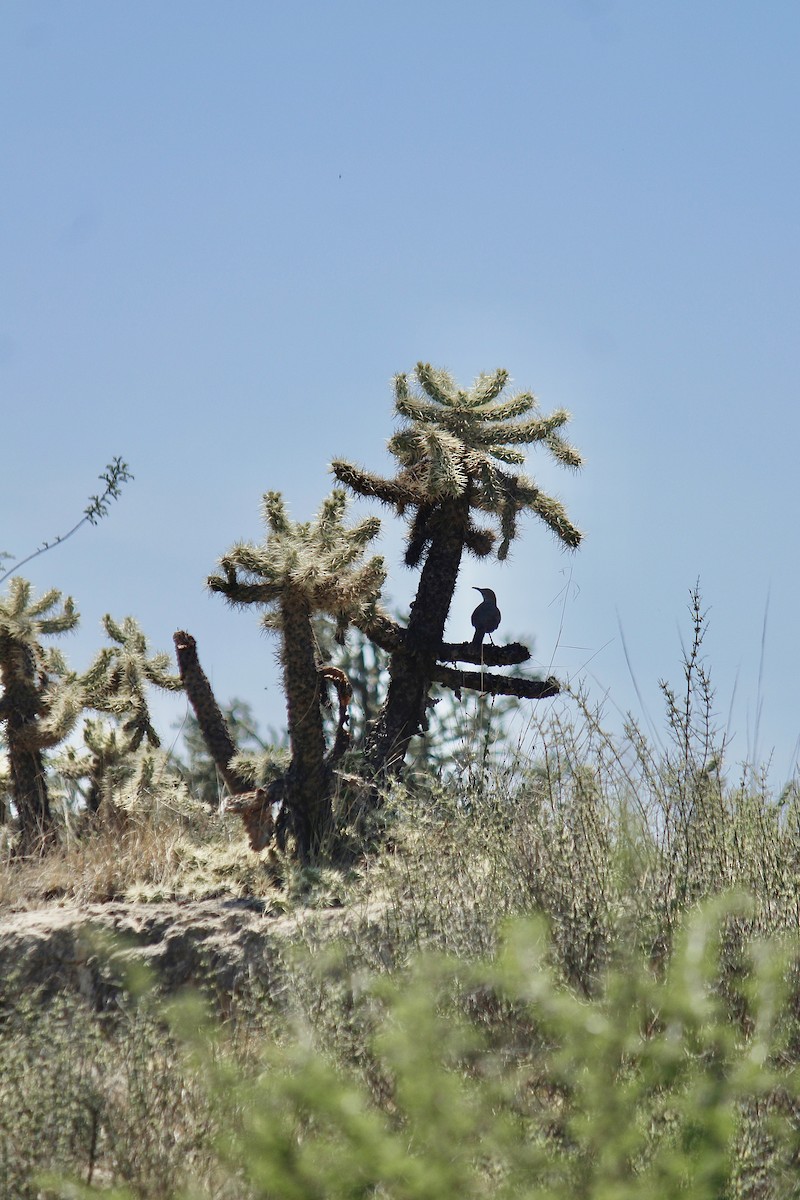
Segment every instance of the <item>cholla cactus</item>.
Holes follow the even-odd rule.
[[[11,794],[20,822],[20,853],[34,853],[46,848],[53,838],[53,826],[44,763],[43,752],[61,742],[73,728],[82,709],[81,691],[75,677],[67,675],[62,656],[41,646],[41,638],[66,633],[74,628],[79,618],[71,598],[62,599],[61,593],[54,589],[34,600],[30,583],[17,576],[11,579],[6,596],[0,599],[0,682],[3,690],[0,699],[0,721],[4,722]]]
[[[88,718],[83,725],[83,748],[68,744],[51,762],[55,777],[61,781],[66,803],[80,799],[89,813],[98,814],[121,827],[132,818],[156,818],[159,809],[172,814],[191,815],[200,811],[200,803],[192,798],[186,786],[171,767],[169,757],[161,748],[143,742],[136,750],[131,750],[129,737],[120,727],[102,719]]]
[[[366,620],[375,606],[386,573],[380,556],[361,562],[367,547],[379,532],[380,522],[372,517],[349,529],[342,524],[347,502],[343,491],[335,489],[322,505],[315,520],[303,523],[290,522],[280,493],[270,492],[264,496],[263,513],[268,535],[262,546],[239,542],[220,560],[224,574],[209,577],[209,588],[224,595],[234,605],[258,604],[266,608],[261,621],[266,629],[279,633],[292,760],[289,771],[269,795],[282,794],[285,811],[303,857],[317,849],[329,826],[331,815],[331,758],[326,759],[321,706],[326,696],[316,657],[312,614],[323,611],[335,618],[341,632],[351,620]]]
[[[394,505],[401,514],[409,507],[416,513],[409,536],[408,565],[416,565],[434,530],[425,531],[439,505],[449,500],[468,500],[468,507],[500,518],[502,539],[496,556],[503,561],[516,534],[518,514],[527,509],[539,516],[566,545],[574,549],[582,538],[558,500],[544,494],[528,476],[506,468],[524,465],[526,453],[519,448],[541,443],[560,464],[574,469],[581,466],[581,456],[558,432],[569,421],[569,413],[562,408],[547,416],[539,415],[535,396],[527,391],[500,399],[509,377],[505,370],[479,376],[470,390],[461,390],[448,372],[420,363],[415,372],[420,390],[412,391],[405,373],[395,377],[395,411],[407,424],[389,439],[388,448],[402,466],[395,480],[384,480],[338,459],[331,466],[338,479],[362,495],[372,495]],[[465,546],[482,557],[494,546],[494,534],[469,524]]]
[[[569,413],[562,408],[547,416],[537,414],[537,401],[531,392],[518,393],[504,400],[500,398],[509,377],[505,370],[479,376],[470,390],[461,390],[447,372],[419,363],[415,374],[425,397],[411,392],[405,374],[395,379],[395,409],[409,423],[389,440],[388,448],[408,472],[422,483],[428,501],[470,494],[470,506],[500,518],[502,540],[496,556],[503,561],[516,534],[518,514],[527,508],[540,517],[568,547],[577,547],[581,536],[558,501],[546,495],[526,476],[498,465],[523,466],[526,454],[519,447],[540,443],[563,465],[573,468],[581,466],[580,454],[564,440],[559,431],[569,421]]]
[[[172,690],[182,687],[180,679],[167,674],[167,655],[148,657],[146,638],[130,616],[120,625],[107,615],[103,624],[114,645],[101,651],[84,676],[68,670],[64,657],[54,648],[43,648],[40,638],[71,631],[80,619],[70,598],[63,600],[55,588],[35,601],[29,582],[14,576],[5,599],[0,599],[0,722],[4,722],[11,796],[19,817],[21,853],[31,853],[47,847],[54,837],[52,816],[43,753],[56,747],[70,734],[86,708],[104,713],[118,720],[120,728],[110,728],[96,722],[86,722],[86,740],[91,756],[89,807],[99,802],[103,774],[110,780],[113,767],[145,741],[155,748],[160,742],[150,719],[146,693],[148,683]],[[61,756],[69,776],[70,764],[79,770],[68,754]]]
[[[224,593],[233,604],[259,603],[268,607],[261,621],[267,630],[282,630],[291,618],[290,610],[300,604],[309,610],[326,612],[346,623],[369,610],[376,600],[385,577],[383,559],[377,556],[361,566],[357,565],[369,544],[378,534],[381,525],[377,518],[369,518],[349,529],[342,523],[348,500],[343,490],[335,489],[323,503],[315,520],[303,523],[290,521],[280,492],[269,492],[264,495],[261,512],[268,532],[264,544],[238,543],[220,560],[226,579],[214,576],[209,579],[209,588]],[[244,579],[240,580],[236,572],[243,572]]]
[[[103,619],[103,624],[112,645],[101,650],[81,680],[84,689],[86,706],[114,717],[120,721],[129,752],[138,749],[144,739],[151,747],[159,747],[160,740],[151,722],[147,700],[147,688],[150,684],[169,691],[181,690],[183,685],[179,676],[168,674],[169,656],[163,652],[149,657],[146,636],[133,617],[126,616],[120,625],[107,613]]]
[[[51,763],[56,774],[73,784],[89,812],[96,813],[110,790],[121,785],[130,772],[129,739],[118,726],[97,718],[90,718],[84,721],[82,733],[83,749],[73,745],[67,745]],[[80,787],[85,780],[86,788]]]
[[[582,459],[560,434],[570,415],[563,408],[546,417],[538,413],[536,400],[530,392],[501,398],[509,377],[504,370],[478,377],[470,390],[461,390],[448,373],[419,362],[415,372],[418,389],[413,390],[406,375],[395,377],[395,410],[404,423],[387,444],[401,466],[395,479],[384,479],[340,459],[331,466],[336,478],[358,494],[377,498],[408,518],[406,564],[423,568],[407,629],[401,638],[394,630],[388,694],[367,750],[376,776],[399,771],[412,736],[424,729],[426,705],[442,647],[443,634],[464,550],[482,558],[494,551],[496,531],[475,524],[476,512],[493,517],[499,522],[501,538],[496,557],[504,559],[517,532],[518,515],[527,509],[539,516],[568,548],[575,548],[582,538],[558,500],[544,494],[531,479],[513,469],[524,464],[524,447],[540,444],[565,467],[578,468]],[[361,625],[368,634],[389,648],[377,626]],[[472,686],[462,672],[456,686]],[[546,695],[558,689],[551,680]],[[458,656],[475,662],[468,651]],[[503,690],[494,678],[491,687]],[[439,671],[439,681],[449,683]]]

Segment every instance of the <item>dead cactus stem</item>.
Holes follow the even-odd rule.
[[[235,771],[230,764],[237,749],[230,734],[227,724],[215,697],[209,681],[199,662],[195,638],[184,630],[175,633],[173,637],[179,671],[188,699],[192,706],[208,750],[223,780],[232,793],[247,791],[250,785],[246,779]]]

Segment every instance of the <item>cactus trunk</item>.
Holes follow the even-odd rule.
[[[9,729],[8,748],[12,792],[20,823],[19,853],[24,856],[40,853],[47,849],[54,839],[54,831],[47,787],[43,757],[39,750],[29,751],[15,747],[13,735]]]
[[[317,851],[330,827],[331,806],[326,777],[324,732],[321,709],[322,691],[315,656],[315,643],[308,602],[300,591],[288,590],[281,600],[282,628],[282,645],[281,656],[287,705],[288,727],[292,758],[287,778],[287,802],[300,854],[304,859]]]
[[[392,654],[389,666],[390,682],[386,698],[367,748],[367,758],[374,778],[381,780],[397,775],[402,767],[411,738],[426,728],[426,706],[433,672],[442,643],[445,625],[456,584],[468,527],[470,506],[469,493],[443,502],[429,520],[430,542],[404,641]]]
[[[40,713],[41,701],[34,653],[30,647],[6,637],[0,639],[0,677],[3,687],[3,699],[0,715],[4,718],[11,783],[11,793],[17,813],[20,827],[19,851],[23,856],[43,852],[54,841],[54,830],[41,748],[37,734],[37,723]]]
[[[183,630],[173,634],[179,671],[188,698],[194,711],[203,737],[209,752],[225,784],[232,794],[249,791],[251,785],[229,765],[237,750],[208,679],[200,665],[194,637]]]

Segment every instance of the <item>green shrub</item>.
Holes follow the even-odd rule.
[[[793,947],[757,941],[743,951],[746,972],[726,980],[725,940],[748,905],[731,899],[696,911],[681,927],[667,972],[656,974],[637,950],[618,955],[594,998],[577,997],[552,968],[550,939],[541,921],[511,923],[493,960],[470,964],[440,955],[422,955],[405,974],[350,978],[351,1003],[361,1007],[368,1064],[335,1054],[317,1039],[302,1017],[264,1044],[256,1070],[225,1050],[217,1030],[197,1031],[197,1008],[178,1010],[178,1028],[191,1029],[193,1079],[205,1081],[221,1132],[216,1140],[217,1161],[189,1186],[189,1172],[174,1179],[173,1190],[131,1191],[130,1195],[227,1197],[245,1200],[350,1200],[371,1196],[397,1200],[462,1200],[466,1197],[609,1200],[794,1196],[800,1194],[797,1154],[800,1081],[791,1048],[797,1032],[790,988]],[[320,976],[335,981],[342,965],[329,961]],[[58,1194],[121,1194],[101,1190]]]
[[[85,1181],[110,1180],[127,1186],[135,1200],[166,1200],[175,1195],[176,1181],[186,1169],[211,1156],[212,1113],[208,1100],[160,1017],[145,1005],[101,1018],[80,1001],[61,994],[46,1004],[37,996],[19,999],[12,1009],[4,1012],[0,1032],[0,1196],[9,1200],[46,1200],[79,1192],[51,1181],[53,1176]]]
[[[232,1176],[242,1174],[259,1200],[378,1196],[445,1200],[474,1196],[608,1199],[792,1195],[800,1191],[796,1178],[797,1122],[800,1077],[787,1051],[792,1032],[787,946],[757,942],[745,951],[746,969],[740,989],[721,976],[727,932],[746,906],[730,900],[694,913],[681,929],[668,970],[660,979],[638,952],[619,956],[594,1000],[579,998],[563,985],[550,963],[550,942],[540,921],[511,924],[495,960],[471,965],[445,957],[422,956],[407,975],[363,980],[361,998],[370,1010],[373,1033],[368,1046],[385,1084],[381,1096],[365,1083],[358,1065],[337,1063],[302,1025],[287,1040],[266,1046],[260,1075],[233,1084],[237,1119],[225,1136],[224,1156]]]

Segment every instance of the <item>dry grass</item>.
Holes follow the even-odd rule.
[[[59,846],[42,858],[15,860],[7,843],[0,858],[0,910],[33,908],[50,902],[78,904],[175,899],[203,899],[218,896],[262,896],[275,888],[263,859],[250,850],[240,821],[199,810],[193,819],[170,820],[163,815],[135,815],[96,824],[90,831],[63,837]]]

